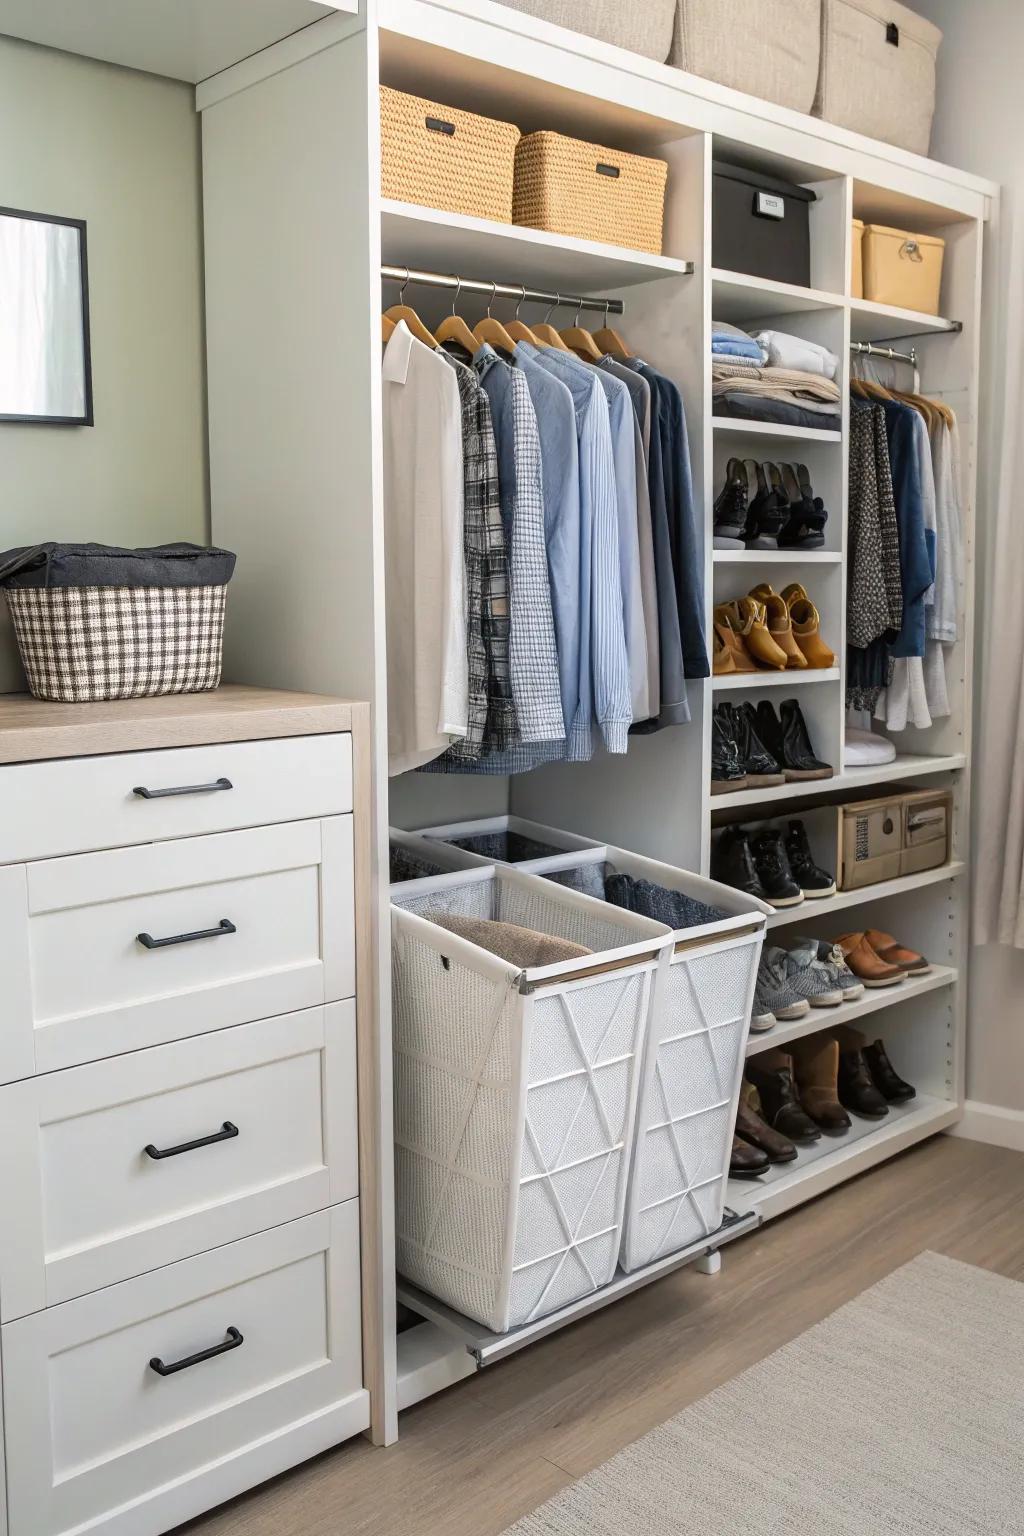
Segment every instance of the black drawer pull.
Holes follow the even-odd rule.
[[[454,123],[434,117],[428,116],[425,120],[425,125],[429,131],[440,133],[450,137],[455,135],[456,129]]]
[[[185,1143],[161,1150],[151,1143],[144,1148],[145,1154],[153,1160],[160,1160],[168,1158],[235,1138],[239,1135],[239,1128],[230,1121],[225,1121],[220,1131]]]
[[[135,796],[149,800],[176,796],[209,793],[230,790],[234,787],[229,779],[222,777],[212,783],[180,786],[158,789],[150,789],[144,786],[135,786],[132,792]]]
[[[152,1357],[148,1364],[152,1370],[162,1377],[166,1377],[223,1354],[239,1347],[245,1342],[243,1336],[237,1328],[230,1326],[227,1330],[227,1339],[220,1344],[198,1352],[193,1355],[172,1363],[168,1364],[158,1357]]]
[[[216,927],[162,938],[154,938],[146,932],[136,934],[137,942],[147,949],[152,950],[236,933],[238,928],[229,920],[223,918]]]
[[[611,164],[598,162],[596,165],[596,173],[614,179],[619,178],[621,173],[619,168]]]

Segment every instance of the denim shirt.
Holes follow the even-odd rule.
[[[920,454],[920,441],[915,424],[919,417],[912,407],[898,402],[885,402],[884,407],[899,531],[901,581],[903,597],[903,618],[899,636],[889,647],[890,655],[901,658],[924,657],[926,616],[925,596],[934,583],[934,532],[930,548],[925,526],[923,467]]]

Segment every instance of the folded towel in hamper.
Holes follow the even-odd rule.
[[[435,912],[428,909],[422,914],[437,925],[522,969],[556,964],[590,955],[594,952],[586,947],[556,936],[544,934],[513,924],[502,921],[458,915],[439,910]]]

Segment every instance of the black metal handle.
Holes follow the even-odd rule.
[[[222,919],[216,927],[160,938],[154,938],[148,933],[143,932],[136,935],[137,942],[147,949],[152,950],[237,933],[237,927],[228,919]]]
[[[195,785],[178,786],[159,789],[150,789],[144,786],[135,786],[132,792],[135,796],[150,800],[185,795],[208,793],[230,790],[234,787],[229,779],[222,777],[212,783]]]
[[[440,133],[450,137],[455,135],[456,131],[455,124],[451,122],[434,117],[428,116],[425,119],[425,124],[428,130]]]
[[[230,1121],[225,1121],[220,1131],[185,1143],[161,1150],[151,1143],[144,1148],[145,1154],[154,1160],[160,1160],[235,1138],[239,1135],[239,1128]]]
[[[160,1376],[165,1377],[176,1373],[240,1347],[244,1342],[243,1336],[235,1326],[228,1326],[227,1337],[223,1343],[198,1352],[181,1360],[168,1364],[158,1357],[150,1358],[149,1367]]]

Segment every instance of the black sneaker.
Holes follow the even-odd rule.
[[[749,839],[759,881],[765,893],[765,899],[776,908],[787,908],[801,904],[805,899],[803,891],[793,876],[787,856],[782,831],[769,827],[756,833]]]
[[[741,762],[752,787],[782,786],[785,782],[785,776],[780,765],[766,747],[757,732],[757,719],[754,706],[748,701],[738,706],[730,706],[733,728]]]
[[[758,705],[756,715],[756,728],[761,741],[783,769],[787,783],[822,779],[834,776],[832,767],[817,759],[812,749],[804,720],[797,700],[790,700],[781,705],[781,720],[770,700],[764,699]]]
[[[726,480],[714,504],[714,549],[743,549],[743,535],[747,519],[748,497],[748,485],[746,472],[742,462],[735,458],[729,460],[726,471]]]
[[[747,787],[748,780],[734,732],[733,712],[728,704],[719,704],[713,708],[711,742],[711,795],[729,792]]]
[[[793,876],[807,899],[831,897],[836,894],[835,877],[814,863],[805,826],[801,820],[790,820],[785,837],[785,848]]]
[[[765,901],[769,899],[758,877],[747,831],[741,827],[725,827],[712,846],[711,873],[713,878],[759,900]]]

